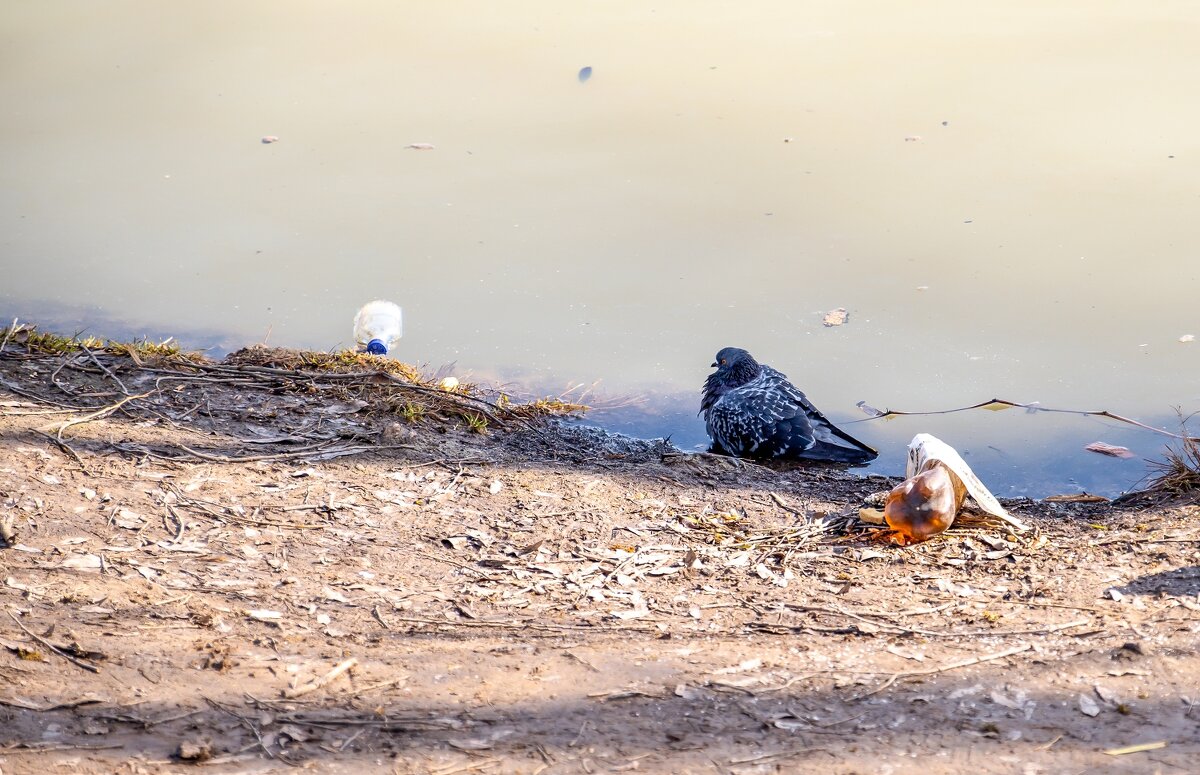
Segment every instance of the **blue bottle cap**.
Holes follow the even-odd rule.
[[[387,348],[381,340],[377,339],[371,339],[366,348],[369,354],[378,355],[385,355],[387,352]]]

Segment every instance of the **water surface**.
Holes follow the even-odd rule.
[[[598,380],[611,395],[644,394],[654,412],[600,415],[600,421],[691,445],[702,441],[695,396],[716,350],[735,344],[785,372],[835,420],[859,419],[857,400],[882,408],[939,409],[999,397],[1051,406],[1110,410],[1158,424],[1172,424],[1173,408],[1200,409],[1200,344],[1177,341],[1199,331],[1196,209],[1200,202],[1199,6],[1180,3],[1025,2],[982,4],[618,2],[589,6],[517,1],[509,3],[41,2],[0,5],[0,263],[0,313],[69,328],[181,335],[191,344],[229,350],[256,341],[319,349],[350,345],[350,319],[361,302],[383,295],[407,309],[401,357],[555,391]],[[908,437],[926,430],[973,451],[1000,491],[1040,494],[1083,486],[1115,493],[1143,475],[1141,465],[1080,452],[1087,441],[1128,442],[1142,458],[1158,455],[1161,439],[1088,419],[977,413],[853,425],[853,432],[886,452],[875,468],[897,474]],[[825,329],[820,317],[837,306],[850,310],[848,324]],[[993,447],[1010,463],[983,461]]]

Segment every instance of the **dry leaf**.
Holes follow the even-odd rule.
[[[875,508],[863,508],[859,510],[859,520],[865,523],[878,525],[882,525],[886,522],[883,511]]]
[[[1135,457],[1134,453],[1126,447],[1113,445],[1098,441],[1089,444],[1083,448],[1086,450],[1114,457],[1123,458],[1130,458]]]
[[[825,327],[833,327],[842,325],[848,321],[848,313],[846,309],[840,307],[826,313],[823,318],[822,322]]]
[[[743,672],[756,669],[762,666],[763,662],[762,658],[754,658],[744,661],[736,665],[712,671],[712,675],[722,675]]]
[[[326,600],[343,603],[349,603],[348,599],[341,593],[328,587],[323,587],[322,590],[323,595]]]
[[[154,569],[140,565],[136,565],[135,570],[146,579],[152,581],[158,577],[158,573]]]
[[[283,619],[283,613],[278,611],[263,609],[256,609],[254,610],[249,610],[245,613],[251,618],[259,621],[270,622],[274,622]]]
[[[113,523],[122,529],[139,530],[145,526],[145,519],[139,514],[127,509],[120,509],[117,514],[113,519]]]
[[[309,739],[309,735],[304,730],[297,726],[290,724],[284,724],[279,728],[278,733],[281,736],[287,736],[292,740],[299,743],[305,742]]]
[[[61,568],[98,572],[102,566],[102,561],[99,555],[91,554],[84,555],[73,555],[64,560],[59,566]]]
[[[620,611],[612,611],[610,615],[623,620],[630,620],[643,617],[650,614],[649,608],[644,607]]]
[[[922,653],[905,650],[893,645],[886,648],[888,652],[906,659],[923,662],[925,657]]]

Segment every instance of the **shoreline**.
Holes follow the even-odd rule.
[[[25,357],[9,344],[0,353],[0,519],[12,524],[9,545],[1,550],[7,611],[0,633],[7,684],[0,697],[7,720],[0,756],[4,771],[108,773],[133,763],[144,773],[168,773],[196,763],[215,773],[280,771],[298,765],[329,773],[698,771],[762,772],[812,767],[831,772],[1010,772],[1016,761],[1048,771],[1125,766],[1185,768],[1200,755],[1200,719],[1184,697],[1200,680],[1194,645],[1200,632],[1200,506],[1193,502],[1058,503],[1001,499],[1035,530],[1019,537],[966,519],[928,543],[896,548],[856,518],[864,498],[897,480],[824,466],[770,466],[700,454],[556,420],[557,407],[512,404],[397,382],[391,376],[288,367],[288,351],[258,352],[203,370],[151,348],[124,354],[89,348]],[[1148,742],[1158,747],[1121,755],[1105,752]]]

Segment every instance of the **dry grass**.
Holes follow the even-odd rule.
[[[1162,461],[1150,461],[1150,466],[1158,473],[1150,479],[1148,489],[1153,492],[1176,497],[1194,497],[1200,495],[1200,439],[1186,435],[1182,441],[1182,449],[1167,447]]]
[[[303,372],[309,371],[339,374],[371,372],[383,372],[416,384],[434,388],[435,383],[424,378],[416,367],[388,358],[349,350],[328,352],[304,351],[285,348],[270,348],[262,346],[253,346],[230,354],[224,362],[231,365],[246,365]]]
[[[58,361],[60,368],[77,368],[89,361],[100,366],[116,380],[116,373],[152,368],[156,373],[176,380],[226,378],[236,375],[243,386],[273,391],[297,392],[334,401],[357,400],[412,423],[429,421],[454,422],[473,432],[484,433],[514,421],[520,424],[546,417],[580,415],[588,409],[587,405],[553,397],[514,402],[504,393],[475,384],[458,383],[451,389],[443,389],[434,378],[424,376],[418,367],[387,358],[351,351],[318,352],[256,346],[234,352],[218,363],[201,353],[185,351],[171,339],[156,343],[147,339],[121,343],[96,337],[65,336],[37,330],[36,326],[24,324],[0,329],[0,357]]]
[[[184,351],[172,337],[162,341],[152,341],[148,337],[126,343],[78,333],[70,337],[50,332],[39,331],[35,324],[18,324],[0,330],[0,343],[6,346],[11,344],[24,348],[26,354],[32,356],[55,355],[66,355],[84,352],[104,353],[129,357],[140,365],[144,362],[151,362],[157,365],[174,360],[190,362],[201,362],[206,358],[200,353]]]

